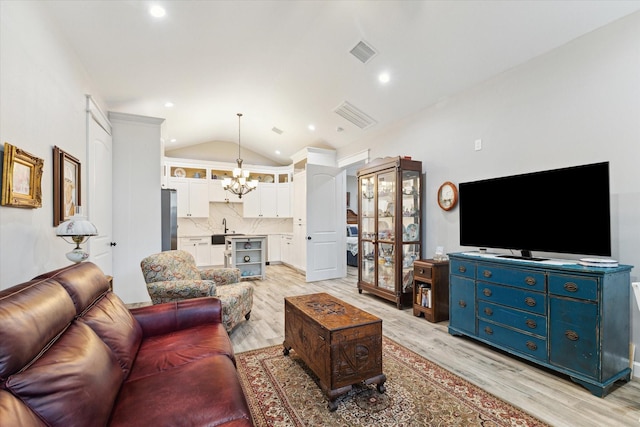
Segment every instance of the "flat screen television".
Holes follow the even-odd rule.
[[[611,256],[609,173],[609,162],[598,163],[469,182],[459,183],[460,245],[467,246],[521,250],[523,258],[532,258],[531,251],[602,256]]]

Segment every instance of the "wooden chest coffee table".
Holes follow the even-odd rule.
[[[284,354],[288,355],[292,347],[310,369],[315,373],[319,380],[319,384],[329,401],[328,408],[333,411],[337,408],[336,398],[352,389],[352,385],[357,383],[376,384],[379,392],[384,394],[386,377],[382,371],[382,320],[370,314],[344,302],[326,293],[319,293],[285,298],[285,327]]]

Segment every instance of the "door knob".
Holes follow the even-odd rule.
[[[110,242],[110,246],[114,247],[115,246],[118,244],[115,242]]]
[[[311,236],[307,236],[307,240],[311,240]]]

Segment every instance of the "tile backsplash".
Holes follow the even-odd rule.
[[[292,218],[243,218],[243,205],[240,203],[209,203],[209,218],[178,218],[178,236],[204,236],[215,234],[222,233],[224,228],[222,219],[226,218],[227,229],[230,234],[232,232],[246,234],[267,234],[288,233],[292,232],[293,223]]]

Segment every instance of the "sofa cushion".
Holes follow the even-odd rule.
[[[157,426],[161,425],[172,426],[217,426],[233,420],[246,420],[245,425],[251,425],[250,414],[234,365],[227,356],[213,356],[192,362],[158,374],[144,377],[134,381],[130,380],[124,384],[116,402],[110,426]]]
[[[155,335],[160,335],[199,325],[222,322],[222,309],[220,300],[212,297],[206,297],[204,298],[190,299],[157,305],[140,307],[131,309],[131,312],[142,327],[144,339]]]
[[[5,390],[0,390],[0,420],[3,426],[36,427],[45,427],[46,425],[43,421],[38,418],[36,414],[29,409],[23,402]]]
[[[61,285],[50,280],[33,280],[0,292],[0,384],[10,375],[16,373],[37,356],[45,346],[64,330],[73,320],[75,313],[75,309],[70,297]]]
[[[87,324],[107,345],[112,350],[118,361],[124,373],[125,378],[128,376],[138,351],[142,338],[142,331],[139,324],[127,308],[119,297],[112,293],[108,293],[100,299],[78,320]]]
[[[49,425],[62,427],[103,425],[107,422],[120,386],[123,380],[123,372],[111,351],[86,324],[74,322],[59,339],[25,370],[9,377],[5,385],[8,390],[18,397]]]
[[[137,355],[135,363],[127,381],[133,381],[148,376],[154,375],[214,355],[224,355],[232,361],[232,366],[236,365],[232,345],[222,323],[216,323],[198,326],[148,338],[142,342]]]
[[[67,291],[73,301],[76,308],[76,314],[79,314],[87,308],[98,296],[106,292],[109,288],[109,283],[107,278],[97,265],[90,262],[84,262],[79,264],[75,264],[43,274],[34,279],[39,279],[50,278],[60,283]]]

